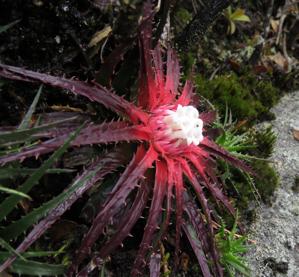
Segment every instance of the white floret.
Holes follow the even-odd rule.
[[[177,110],[175,111],[169,110],[167,116],[165,116],[164,121],[168,127],[167,134],[174,139],[178,139],[182,143],[189,145],[192,143],[198,145],[203,139],[202,131],[203,127],[203,121],[199,117],[199,113],[197,109],[192,106],[184,106],[178,105]]]

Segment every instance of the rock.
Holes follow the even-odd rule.
[[[276,115],[276,119],[272,122],[274,131],[277,135],[277,140],[271,160],[273,160],[273,165],[280,176],[281,185],[276,191],[274,195],[274,200],[271,208],[263,203],[257,212],[257,220],[251,227],[249,235],[251,239],[256,241],[256,245],[252,247],[246,256],[254,277],[299,277],[299,202],[298,189],[294,181],[299,172],[299,142],[293,138],[292,132],[299,127],[299,91],[288,95],[282,98],[277,106],[271,110]]]

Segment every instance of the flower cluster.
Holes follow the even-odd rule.
[[[199,117],[199,112],[195,107],[191,106],[186,106],[178,105],[176,111],[171,110],[167,110],[168,115],[164,117],[164,121],[167,126],[167,133],[171,139],[178,139],[178,145],[185,144],[189,145],[192,143],[197,146],[203,139],[203,121]]]

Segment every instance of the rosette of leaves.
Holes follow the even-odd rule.
[[[216,171],[216,159],[220,158],[233,165],[247,172],[252,171],[247,165],[216,144],[208,135],[209,124],[214,120],[214,112],[202,112],[197,114],[203,123],[203,138],[198,145],[178,138],[169,133],[169,127],[165,119],[171,113],[175,113],[179,107],[196,107],[197,103],[192,84],[189,80],[181,88],[179,66],[176,54],[170,47],[166,52],[159,46],[152,47],[152,20],[154,15],[151,3],[147,1],[143,8],[143,20],[139,28],[140,62],[138,94],[136,103],[129,102],[96,82],[90,83],[43,74],[16,67],[0,64],[0,76],[16,80],[31,82],[40,82],[47,85],[68,90],[103,105],[120,116],[122,120],[99,124],[88,122],[70,143],[70,147],[81,147],[85,145],[115,143],[132,144],[136,146],[136,151],[117,182],[99,209],[73,258],[68,275],[86,276],[117,248],[130,233],[137,221],[142,215],[147,203],[150,203],[145,229],[135,261],[132,267],[131,276],[140,276],[149,259],[149,255],[157,245],[153,242],[167,238],[171,219],[175,217],[175,255],[177,264],[179,254],[181,234],[185,232],[195,253],[204,276],[223,276],[223,269],[221,265],[212,223],[214,219],[211,206],[208,201],[208,194],[221,206],[234,215],[234,208],[223,190],[223,185]],[[55,206],[51,205],[45,217],[38,222],[16,249],[16,253],[23,253],[79,199],[86,192],[98,181],[124,163],[124,151],[115,150],[90,162],[89,166],[79,175],[64,193],[68,192],[67,199]],[[0,158],[1,164],[24,159],[52,152],[63,145],[70,132],[76,130],[79,126],[65,126],[61,128],[50,128],[34,135],[43,139],[40,143],[22,148],[20,152],[5,155]],[[106,228],[113,224],[115,232],[96,252],[93,247]],[[0,266],[0,271],[10,266],[17,257],[14,253]],[[113,219],[123,210],[122,218],[115,223]],[[134,200],[127,206],[126,202],[130,197]],[[86,258],[91,261],[86,263]]]

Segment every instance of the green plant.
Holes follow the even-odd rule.
[[[10,269],[11,272],[19,274],[26,274],[42,276],[50,276],[62,274],[65,270],[65,265],[60,264],[56,265],[52,264],[33,261],[27,258],[38,258],[58,254],[61,252],[26,252],[21,255],[6,242],[16,239],[18,237],[47,213],[53,206],[57,206],[69,197],[67,189],[65,192],[19,219],[11,224],[0,229],[0,246],[8,251],[0,251],[0,262],[3,262],[12,255],[16,255],[17,259]],[[0,217],[3,221],[17,205],[17,204],[25,198],[32,200],[30,196],[26,194],[33,188],[46,173],[55,173],[72,172],[72,170],[55,168],[51,168],[55,163],[67,149],[70,143],[76,136],[81,129],[80,127],[76,132],[72,133],[62,146],[53,153],[51,157],[47,160],[38,168],[24,168],[17,163],[13,163],[6,167],[0,168],[0,179],[3,182],[14,179],[19,176],[29,176],[23,184],[16,190],[6,186],[0,186],[0,190],[11,195],[7,197],[0,203]],[[42,91],[42,87],[40,87],[31,105],[19,126],[14,130],[0,133],[0,148],[2,153],[16,153],[20,151],[25,147],[36,144],[35,139],[33,135],[48,128],[47,126],[41,126],[30,128],[33,113],[34,113],[38,100]]]
[[[75,274],[106,227],[110,226],[112,217],[117,223],[114,233],[93,257],[88,265],[82,268],[79,274],[86,275],[93,269],[95,261],[101,262],[126,238],[141,215],[148,200],[151,203],[143,236],[132,270],[132,276],[137,276],[145,265],[145,260],[154,246],[153,241],[166,235],[172,212],[172,197],[175,192],[176,228],[175,242],[176,248],[175,255],[177,261],[180,244],[181,230],[190,231],[184,226],[190,222],[199,241],[204,240],[209,243],[200,252],[197,245],[193,240],[193,236],[189,236],[204,276],[223,275],[219,261],[215,244],[210,208],[203,188],[210,192],[212,198],[217,199],[230,213],[234,214],[234,209],[226,195],[221,190],[220,181],[214,171],[217,156],[229,163],[251,173],[251,169],[246,164],[218,146],[208,135],[204,137],[202,131],[204,125],[206,129],[214,119],[214,112],[200,112],[193,105],[193,87],[190,81],[186,81],[184,88],[179,88],[179,65],[177,57],[172,48],[167,51],[167,70],[163,71],[162,50],[158,45],[153,51],[150,47],[152,30],[151,24],[146,19],[140,32],[141,48],[140,84],[137,105],[127,101],[98,84],[93,85],[75,80],[71,80],[4,65],[0,65],[0,76],[26,81],[36,81],[68,89],[103,104],[123,116],[123,120],[100,124],[89,123],[86,127],[82,127],[63,145],[67,137],[66,133],[73,131],[74,127],[40,130],[43,126],[37,126],[38,130],[17,130],[18,138],[4,133],[0,139],[17,143],[27,135],[31,139],[35,137],[46,139],[40,143],[24,147],[20,152],[13,152],[0,158],[0,162],[5,163],[49,153],[58,148],[50,158],[43,163],[39,170],[33,173],[19,190],[27,194],[42,175],[62,153],[67,146],[80,146],[105,143],[129,141],[138,149],[126,168],[99,210],[73,259],[69,274]],[[19,253],[26,251],[71,205],[97,182],[121,164],[118,154],[124,154],[123,150],[117,153],[113,152],[98,158],[85,169],[66,190],[16,222],[7,226],[1,235],[17,237],[21,232],[39,220],[15,251]],[[201,205],[203,214],[196,209],[189,210],[190,206],[185,200],[184,194],[191,194],[191,191],[187,192],[183,177],[187,177]],[[15,197],[0,203],[0,219],[4,218],[20,199]],[[156,232],[165,204],[166,218],[161,224],[161,232]],[[0,268],[5,269],[17,258],[14,254]],[[147,2],[144,19],[152,14],[150,6]],[[124,210],[122,217],[117,220],[117,215],[120,210]],[[198,205],[191,196],[188,201]],[[40,214],[45,214],[45,218],[40,220]],[[206,256],[213,262],[208,264]],[[155,67],[152,68],[152,56]],[[141,141],[136,145],[135,140]],[[131,203],[128,207],[127,200]],[[155,164],[155,170],[151,169]]]
[[[255,147],[255,148],[250,151],[252,155],[254,155],[261,158],[265,158],[265,159],[270,157],[273,151],[276,140],[276,136],[274,132],[273,131],[271,126],[261,129],[252,131],[249,135],[250,137],[249,139],[254,143]]]
[[[245,260],[241,255],[247,252],[249,248],[245,245],[247,240],[245,236],[237,235],[237,217],[231,230],[226,230],[224,222],[222,224],[216,236],[217,244],[219,248],[221,257],[220,260],[226,271],[230,277],[234,277],[237,271],[245,276],[250,276],[250,269],[246,264]]]
[[[61,275],[65,272],[66,266],[62,264],[58,264],[56,265],[43,262],[40,262],[29,260],[33,258],[51,257],[60,253],[53,251],[44,252],[36,251],[35,252],[31,251],[25,253],[20,257],[18,257],[10,269],[10,272],[15,273],[22,276],[24,275],[35,276],[52,276]],[[10,257],[11,253],[2,251],[0,251],[0,263],[4,262],[8,258]]]
[[[0,75],[7,78],[32,82],[38,82],[68,90],[104,105],[123,118],[119,121],[105,122],[101,124],[93,123],[90,118],[86,126],[78,128],[81,124],[64,127],[47,128],[43,125],[35,126],[31,129],[24,129],[0,134],[0,141],[10,145],[25,143],[19,151],[11,151],[0,157],[0,163],[8,163],[54,152],[25,182],[18,190],[27,194],[42,176],[62,154],[68,146],[76,147],[94,144],[117,143],[123,142],[126,147],[117,149],[94,158],[70,186],[47,202],[6,227],[0,234],[7,239],[15,238],[30,226],[34,226],[15,250],[18,254],[23,253],[63,215],[76,201],[105,177],[123,164],[128,164],[112,188],[92,220],[91,225],[74,256],[68,274],[84,276],[88,275],[110,255],[130,233],[149,201],[150,205],[142,240],[132,268],[132,276],[140,275],[157,240],[166,237],[175,204],[175,259],[177,264],[182,229],[186,232],[204,276],[222,276],[222,271],[216,246],[210,205],[208,201],[207,193],[233,215],[235,211],[228,198],[222,190],[222,183],[216,171],[216,160],[219,158],[247,172],[252,172],[246,164],[215,143],[208,134],[209,125],[214,121],[214,112],[199,112],[195,107],[196,103],[191,82],[186,80],[184,87],[180,87],[180,77],[179,64],[176,53],[170,48],[166,51],[166,58],[160,45],[152,49],[152,23],[153,13],[151,4],[149,0],[144,4],[143,20],[140,25],[139,36],[140,46],[140,61],[139,84],[136,104],[121,97],[99,84],[57,77],[7,65],[0,64]],[[0,204],[0,221],[9,214],[21,198],[11,196]],[[106,229],[112,227],[114,233],[103,242],[100,248],[92,249]],[[1,265],[0,270],[8,268],[18,257],[14,254]],[[121,54],[112,52],[113,61],[120,60]],[[124,148],[131,149],[135,155],[128,154]],[[185,184],[184,177],[189,180],[189,185]],[[193,194],[197,195],[197,200],[193,199]],[[199,203],[202,212],[197,208]],[[160,223],[162,228],[157,232]],[[90,262],[86,264],[88,257]],[[69,133],[73,134],[68,138]]]
[[[234,73],[216,76],[213,80],[208,80],[200,75],[195,76],[195,82],[201,95],[213,103],[219,111],[221,115],[224,115],[226,110],[226,106],[230,107],[233,116],[238,116],[238,120],[244,120],[252,122],[257,119],[264,118],[273,118],[270,109],[278,100],[280,96],[280,93],[278,89],[272,86],[271,82],[260,80],[254,75],[249,72],[246,75],[240,76]]]
[[[254,158],[245,154],[247,149],[251,149],[255,147],[249,139],[249,133],[245,132],[241,133],[237,126],[233,121],[232,117],[232,113],[226,105],[225,115],[223,121],[217,120],[214,124],[215,127],[221,130],[220,134],[215,140],[216,143],[234,155],[243,158]]]
[[[240,170],[236,169],[221,161],[219,163],[221,169],[223,181],[228,187],[232,186],[236,193],[236,206],[243,212],[248,210],[248,206],[252,201],[270,203],[270,199],[278,185],[278,176],[267,159],[272,153],[276,137],[270,126],[263,129],[255,130],[254,129],[244,132],[240,126],[234,122],[232,114],[226,106],[225,114],[223,121],[217,120],[214,126],[221,130],[220,134],[215,140],[220,146],[224,148],[232,154],[242,159],[248,160],[253,170],[256,174],[256,176],[251,176]]]
[[[228,34],[234,34],[236,30],[236,23],[241,22],[249,22],[251,21],[248,15],[245,14],[245,10],[240,8],[235,9],[237,10],[232,11],[232,7],[230,6],[225,10],[224,14],[229,23],[227,31]]]

